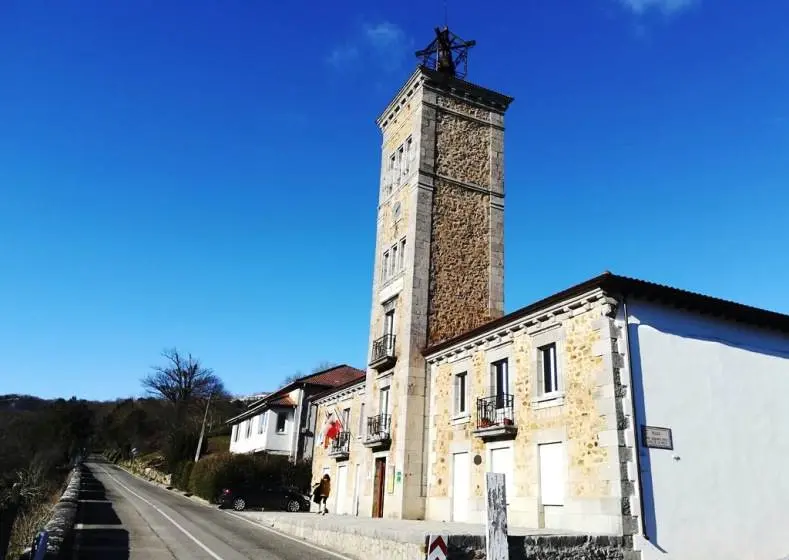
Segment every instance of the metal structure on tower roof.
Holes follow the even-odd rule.
[[[415,53],[417,57],[422,59],[422,66],[433,69],[442,74],[462,79],[467,75],[468,57],[468,50],[477,44],[475,40],[465,41],[450,31],[448,26],[441,28],[435,28],[436,38],[424,49],[420,50]]]

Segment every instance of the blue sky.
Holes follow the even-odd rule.
[[[300,3],[104,0],[60,2],[9,0],[0,3],[0,392],[109,398],[140,394],[140,381],[165,347],[176,346],[203,359],[236,394],[267,390],[294,371],[306,372],[323,360],[364,366],[369,322],[380,138],[373,120],[414,68],[413,51],[432,40],[432,27],[444,21],[442,1]],[[648,279],[789,313],[788,205],[789,194],[789,73],[787,69],[789,2],[779,0],[620,0],[530,1],[495,5],[449,0],[449,25],[461,36],[479,41],[470,56],[470,80],[516,97],[506,119],[506,308],[512,310],[606,270]]]

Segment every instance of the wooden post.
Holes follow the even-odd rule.
[[[486,556],[487,560],[509,560],[506,497],[505,474],[488,472],[486,476],[486,493],[487,497],[486,516]]]

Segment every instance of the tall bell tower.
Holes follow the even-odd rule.
[[[503,315],[503,116],[513,98],[465,81],[468,52],[475,42],[464,41],[443,27],[428,47],[416,53],[421,63],[376,121],[383,135],[369,349],[364,416],[360,427],[365,453],[359,466],[360,479],[359,516],[417,519],[424,518],[427,475],[426,436],[430,414],[427,408],[429,384],[423,351]]]

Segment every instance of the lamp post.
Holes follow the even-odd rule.
[[[205,411],[200,434],[199,439],[195,453],[195,457],[194,461],[198,462],[203,441],[208,413],[211,400],[213,393],[211,393],[208,398]]]

